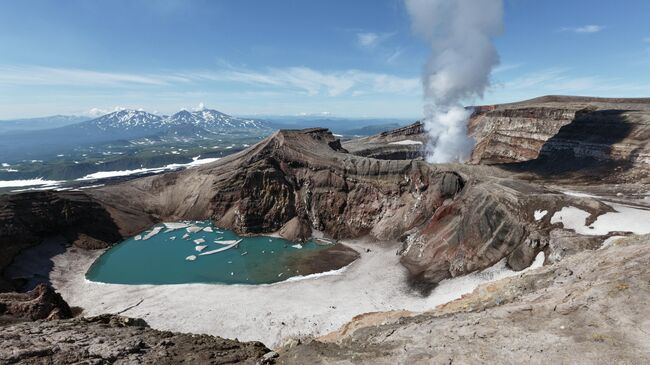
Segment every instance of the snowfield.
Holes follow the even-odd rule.
[[[391,142],[388,144],[395,145],[421,145],[424,143],[420,141],[410,140],[406,139],[408,140],[397,141],[395,142]]]
[[[564,207],[553,215],[551,219],[551,224],[562,223],[565,229],[570,229],[579,234],[588,235],[605,235],[611,232],[630,232],[636,234],[646,234],[650,233],[650,210],[617,203],[602,202],[614,208],[615,212],[611,212],[598,216],[594,223],[588,226],[586,224],[586,220],[590,217],[590,213],[575,207]]]
[[[77,181],[81,181],[101,179],[113,177],[118,177],[146,173],[157,173],[183,168],[189,168],[217,161],[221,158],[210,158],[200,159],[200,155],[193,158],[193,161],[186,164],[170,164],[162,167],[154,168],[145,168],[130,170],[103,171],[90,174],[75,180]]]

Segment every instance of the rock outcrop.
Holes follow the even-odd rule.
[[[565,160],[570,157],[595,159],[601,161],[616,161],[622,163],[629,163],[648,169],[650,165],[650,99],[616,99],[549,96],[516,103],[478,108],[472,117],[470,123],[470,132],[477,142],[472,154],[471,162],[485,164],[511,163],[560,156]]]
[[[68,305],[59,294],[54,291],[51,287],[44,284],[39,284],[36,288],[29,292],[25,293],[0,293],[0,317],[6,321],[20,320],[63,319],[72,318],[72,311]]]
[[[547,96],[510,104],[491,105],[474,107],[474,112],[469,123],[469,132],[476,142],[469,164],[498,165],[512,173],[533,173],[533,179],[547,179],[556,180],[566,176],[574,181],[578,178],[591,180],[604,178],[612,182],[636,182],[650,178],[650,98],[627,99],[551,96]],[[396,145],[391,143],[405,138],[426,143],[425,129],[419,121],[411,125],[374,136],[344,142],[344,147],[354,154],[383,159],[397,159],[423,157],[425,149],[416,145]]]
[[[30,322],[8,325],[0,328],[0,363],[5,364],[166,364],[188,363],[193,364],[255,364],[266,354],[270,352],[264,345],[258,342],[242,342],[205,335],[182,334],[150,329],[142,320],[112,315],[104,315],[98,317],[63,320]]]
[[[323,338],[292,345],[280,351],[279,364],[481,364],[485,363],[516,364],[580,363],[599,364],[623,363],[636,364],[647,363],[650,358],[650,323],[647,319],[646,303],[650,300],[648,285],[650,281],[650,236],[635,238],[636,243],[619,245],[602,250],[581,252],[558,263],[521,275],[481,286],[469,295],[423,314],[400,312],[375,313],[359,316],[340,331]]]
[[[343,143],[343,147],[351,153],[359,156],[390,160],[402,160],[419,159],[424,158],[427,138],[425,134],[424,125],[418,121],[416,123],[372,136],[347,141]]]

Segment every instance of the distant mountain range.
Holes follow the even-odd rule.
[[[329,128],[332,132],[348,136],[371,135],[407,124],[408,120],[388,119],[358,119],[327,117],[278,117],[266,119],[244,118],[234,117],[212,109],[203,109],[194,111],[183,110],[169,116],[152,114],[141,110],[119,110],[87,121],[87,117],[71,116],[62,116],[6,121],[0,121],[0,162],[10,162],[35,159],[47,159],[53,155],[67,152],[79,147],[98,146],[109,143],[128,144],[187,143],[231,136],[264,136],[278,129],[298,129],[312,127],[320,127]]]
[[[78,123],[92,119],[89,117],[84,116],[62,115],[55,115],[46,117],[6,120],[0,121],[0,134],[12,133],[37,130],[55,128]]]
[[[170,116],[161,116],[138,110],[123,110],[114,112],[92,120],[64,128],[82,128],[97,138],[131,139],[148,137],[164,139],[171,136],[178,138],[205,139],[210,138],[210,135],[241,133],[269,133],[273,128],[272,124],[265,121],[233,117],[213,109],[205,109],[192,112],[183,110]]]
[[[280,129],[298,129],[316,127],[320,127],[329,129],[334,133],[349,136],[361,135],[366,136],[397,128],[411,123],[415,120],[406,118],[402,119],[396,118],[351,118],[324,116],[269,116],[263,118],[271,123]]]
[[[95,119],[65,125],[57,128],[43,129],[33,125],[26,129],[7,132],[0,136],[0,156],[9,161],[21,159],[40,158],[49,154],[62,152],[71,148],[118,141],[127,142],[145,138],[150,142],[168,142],[213,139],[220,135],[249,135],[253,134],[266,135],[275,128],[272,123],[266,121],[233,117],[215,110],[204,109],[192,112],[183,110],[170,116],[161,116],[138,110],[121,110],[107,114]]]

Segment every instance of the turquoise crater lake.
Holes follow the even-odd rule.
[[[268,236],[240,237],[231,231],[214,227],[209,221],[194,221],[190,222],[166,223],[157,225],[110,248],[93,263],[86,274],[88,280],[98,282],[120,284],[176,284],[199,283],[244,284],[268,284],[283,281],[291,277],[302,276],[338,269],[348,264],[359,256],[355,251],[340,244],[321,245],[314,242],[299,244],[282,239]]]

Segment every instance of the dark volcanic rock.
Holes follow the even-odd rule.
[[[295,217],[290,220],[283,226],[279,232],[280,236],[288,240],[296,242],[305,242],[311,238],[312,234],[312,230],[310,225],[307,221],[302,220],[298,217]]]
[[[150,329],[142,320],[110,315],[104,315],[98,317],[67,320],[44,321],[16,324],[0,327],[0,363],[5,364],[175,364],[183,363],[196,364],[255,364],[257,360],[270,351],[260,342],[243,342],[205,335],[181,334]]]
[[[28,320],[53,319],[66,319],[72,317],[71,309],[61,296],[50,287],[40,283],[36,288],[29,292],[25,293],[0,293],[0,316],[4,316],[12,318]]]
[[[118,241],[122,238],[115,223],[109,213],[102,206],[82,192],[51,192],[33,192],[20,194],[0,196],[0,272],[4,270],[18,253],[27,247],[39,243],[45,238],[51,236],[61,235],[78,247],[89,249],[104,248]],[[13,289],[12,285],[0,276],[0,291]]]

